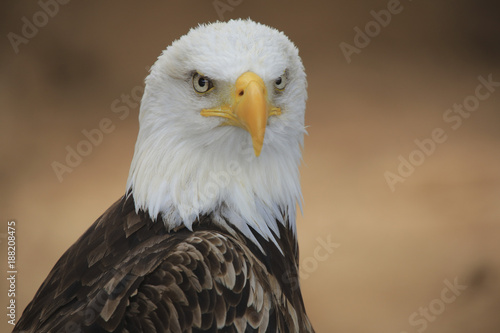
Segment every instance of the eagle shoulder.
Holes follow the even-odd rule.
[[[312,332],[307,317],[301,318],[303,303],[286,296],[283,290],[283,284],[262,258],[251,249],[244,238],[211,225],[210,217],[202,217],[198,227],[191,231],[185,228],[168,232],[161,223],[154,222],[144,213],[136,213],[131,198],[124,197],[110,207],[68,251],[59,260],[23,314],[14,331],[19,332],[292,332]]]

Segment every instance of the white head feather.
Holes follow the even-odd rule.
[[[276,242],[271,231],[279,237],[277,223],[285,224],[295,232],[296,205],[302,201],[298,170],[305,131],[304,122],[307,83],[302,63],[296,47],[284,34],[270,27],[245,19],[197,26],[167,48],[158,59],[146,80],[146,86],[140,109],[140,128],[126,188],[133,195],[137,210],[143,209],[155,220],[160,213],[168,230],[183,224],[190,229],[199,215],[212,214],[217,222],[224,226],[227,220],[250,239],[257,243],[249,227],[260,233],[264,238]],[[264,142],[260,156],[255,156],[250,135],[246,130],[235,126],[220,126],[224,119],[217,117],[203,117],[199,112],[205,108],[212,108],[228,101],[231,89],[238,77],[249,70],[260,76],[266,84],[270,103],[281,108],[283,114],[270,117],[266,129]],[[215,89],[202,96],[193,90],[192,75],[196,71],[212,79]],[[286,71],[288,80],[285,90],[277,93],[272,83]]]

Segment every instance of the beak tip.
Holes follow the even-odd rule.
[[[252,142],[254,150],[255,156],[258,157],[260,156],[263,146],[264,137],[261,138],[259,137],[255,138],[252,138]]]

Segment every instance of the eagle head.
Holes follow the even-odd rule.
[[[281,31],[249,20],[232,20],[198,26],[166,48],[152,67],[148,76],[140,110],[140,128],[127,184],[128,193],[134,197],[136,209],[145,211],[154,219],[161,217],[168,230],[183,225],[189,228],[202,215],[212,215],[215,222],[225,225],[228,221],[251,239],[255,240],[251,230],[258,231],[266,240],[279,237],[277,222],[295,230],[296,205],[302,201],[298,170],[305,131],[304,121],[306,98],[306,75],[296,47]]]

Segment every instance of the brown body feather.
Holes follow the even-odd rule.
[[[15,328],[14,332],[195,332],[314,332],[306,315],[298,282],[298,251],[296,239],[291,231],[280,224],[280,237],[276,237],[281,250],[255,233],[265,253],[235,229],[226,230],[213,223],[210,216],[201,217],[193,226],[193,231],[183,228],[167,232],[162,222],[153,222],[145,212],[135,213],[133,198],[124,196],[105,212],[58,261],[24,312]]]

